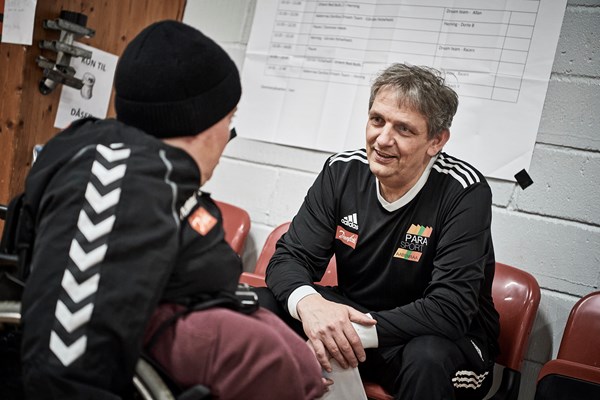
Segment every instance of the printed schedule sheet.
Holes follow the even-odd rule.
[[[471,0],[404,0],[321,1],[313,0],[259,0],[242,71],[243,93],[238,113],[238,131],[242,137],[323,151],[336,152],[364,147],[370,85],[378,72],[395,62],[433,67],[443,72],[447,82],[459,93],[460,106],[451,128],[451,138],[446,151],[473,164],[487,176],[514,181],[514,174],[529,167],[567,0],[490,0],[483,2]]]

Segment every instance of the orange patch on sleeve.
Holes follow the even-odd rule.
[[[191,227],[201,235],[204,236],[214,227],[218,220],[213,216],[203,207],[199,207],[193,214],[188,217],[188,221]]]

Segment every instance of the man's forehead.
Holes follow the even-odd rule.
[[[402,93],[396,90],[392,89],[379,90],[374,99],[371,109],[372,110],[377,107],[384,103],[388,103],[389,100],[394,103],[397,109],[405,112],[416,113],[425,118],[422,112],[415,106],[413,101]]]

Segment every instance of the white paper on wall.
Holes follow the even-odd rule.
[[[72,58],[70,64],[76,70],[75,77],[83,80],[83,88],[77,89],[62,85],[61,93],[54,126],[61,129],[66,128],[72,121],[87,117],[105,118],[108,111],[114,76],[118,59],[117,56],[75,41],[74,45],[92,52],[92,57],[88,59],[80,58]]]
[[[37,0],[6,0],[4,4],[4,12],[2,26],[1,39],[3,43],[7,43],[28,45],[32,44],[35,14]]]
[[[377,73],[392,63],[399,62],[430,66],[442,70],[460,96],[460,105],[451,130],[451,140],[444,150],[473,164],[487,176],[514,181],[514,174],[529,167],[566,4],[566,0],[490,0],[483,2],[472,0],[364,0],[360,2],[303,0],[258,0],[242,73],[243,93],[236,120],[240,136],[270,142],[331,152],[363,147],[370,83]]]

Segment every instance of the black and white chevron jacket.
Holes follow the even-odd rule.
[[[46,144],[27,178],[25,194],[25,211],[33,216],[34,242],[29,275],[23,298],[23,375],[27,397],[32,399],[53,398],[69,399],[129,397],[133,372],[139,353],[146,323],[159,301],[186,302],[222,291],[235,292],[241,268],[240,259],[225,242],[220,212],[208,195],[199,191],[200,173],[196,164],[188,154],[140,131],[114,120],[85,119],[75,123]]]

